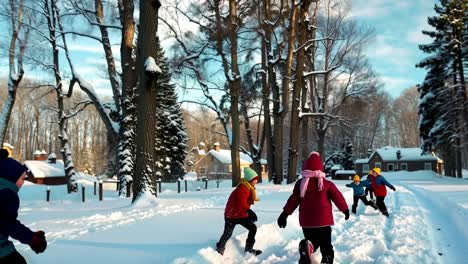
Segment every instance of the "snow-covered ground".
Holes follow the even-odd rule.
[[[288,218],[288,225],[284,230],[277,227],[276,220],[292,190],[292,185],[275,185],[264,183],[257,185],[257,195],[261,200],[252,207],[259,217],[256,247],[264,251],[260,256],[243,255],[243,249],[247,233],[245,229],[238,226],[226,249],[224,257],[219,255],[212,249],[222,233],[224,224],[223,213],[225,203],[232,189],[228,181],[222,182],[219,190],[214,182],[210,182],[206,191],[201,182],[188,182],[189,192],[178,194],[176,184],[168,185],[163,184],[163,191],[155,201],[130,206],[130,198],[118,198],[112,186],[107,186],[104,201],[99,201],[93,193],[93,185],[84,176],[80,182],[86,186],[86,203],[81,203],[81,194],[66,195],[64,186],[52,187],[50,204],[45,201],[47,187],[27,184],[20,190],[21,204],[19,216],[20,220],[34,230],[44,229],[49,243],[47,250],[42,254],[37,255],[26,245],[15,244],[30,264],[51,263],[127,263],[163,263],[184,264],[207,263],[264,263],[298,263],[297,246],[303,236],[298,221],[297,211]],[[384,177],[398,188],[396,192],[389,191],[386,201],[391,217],[387,219],[371,208],[359,203],[357,214],[345,221],[343,214],[335,208],[335,225],[332,232],[336,263],[468,263],[468,256],[465,252],[468,239],[468,180],[442,177],[430,172],[384,173]],[[351,207],[352,199],[352,190],[343,186],[349,181],[335,181]],[[318,250],[314,257],[316,264],[322,259]]]

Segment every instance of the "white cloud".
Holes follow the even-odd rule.
[[[408,88],[417,84],[418,82],[412,79],[406,78],[402,78],[387,76],[381,76],[381,79],[384,84],[386,90],[394,97],[399,96],[403,90],[407,89]]]

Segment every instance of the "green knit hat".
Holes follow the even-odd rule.
[[[258,175],[255,171],[248,167],[245,167],[243,171],[244,172],[244,176],[245,180],[250,181],[248,182],[255,180],[253,179],[258,179]]]

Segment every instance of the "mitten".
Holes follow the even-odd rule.
[[[248,216],[252,222],[256,222],[258,219],[256,213],[250,209],[247,210]]]
[[[45,233],[42,231],[38,231],[34,233],[31,241],[29,244],[29,245],[33,251],[37,254],[44,252],[47,246],[47,243],[45,237]]]
[[[280,215],[277,220],[277,223],[280,228],[285,228],[287,224],[287,220],[288,214],[283,211]]]
[[[394,191],[396,191],[396,188],[392,185],[390,188]]]
[[[347,210],[343,212],[345,216],[345,220],[348,220],[350,215],[349,213],[349,209],[347,209]]]

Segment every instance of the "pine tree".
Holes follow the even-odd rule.
[[[184,161],[187,154],[187,144],[188,137],[185,131],[180,105],[177,101],[176,85],[171,82],[171,74],[163,48],[158,44],[158,55],[157,62],[162,71],[158,79],[157,84],[159,88],[156,100],[159,102],[156,120],[156,143],[155,150],[157,159],[155,166],[155,173],[156,177],[161,177],[163,181],[174,181],[183,176],[185,172],[184,165]]]
[[[437,16],[428,18],[428,22],[435,30],[422,32],[433,39],[432,43],[418,46],[422,51],[430,55],[415,66],[429,70],[420,88],[420,104],[419,108],[420,120],[420,133],[423,140],[422,148],[426,152],[436,150],[443,150],[446,160],[456,160],[452,165],[446,164],[446,169],[453,167],[449,174],[453,175],[457,174],[461,175],[461,150],[463,134],[467,131],[466,93],[465,89],[464,72],[463,51],[463,45],[466,34],[466,14],[467,5],[465,0],[441,0],[439,5],[434,6]]]

